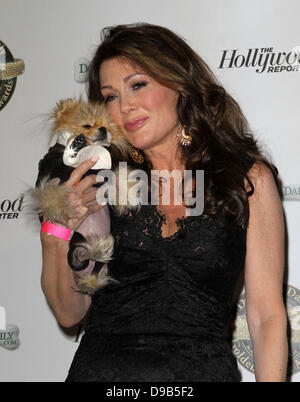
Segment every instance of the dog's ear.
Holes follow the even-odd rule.
[[[65,126],[70,120],[75,113],[80,101],[72,98],[67,98],[56,103],[56,105],[48,115],[48,119],[51,123],[51,132],[49,140],[49,145],[59,130]]]
[[[51,114],[52,119],[57,122],[61,120],[63,116],[66,116],[72,112],[73,112],[76,107],[77,107],[78,103],[75,99],[69,98],[68,99],[62,100],[56,103],[56,107],[54,109]]]

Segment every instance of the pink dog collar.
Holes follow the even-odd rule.
[[[41,227],[41,231],[54,236],[61,239],[68,241],[70,241],[71,237],[72,237],[73,231],[71,230],[56,224],[53,224],[47,221],[43,223]]]

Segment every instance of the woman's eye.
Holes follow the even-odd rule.
[[[138,82],[131,87],[135,90],[136,90],[147,85],[147,82]]]
[[[110,95],[106,97],[104,97],[104,103],[108,103],[112,101],[115,97],[116,96]]]
[[[135,90],[137,90],[147,85],[149,83],[142,81],[144,82],[138,82],[132,85],[132,89]],[[116,95],[109,95],[105,97],[104,98],[104,103],[106,104],[112,101],[116,98]]]

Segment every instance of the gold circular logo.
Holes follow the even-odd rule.
[[[14,92],[16,85],[17,77],[23,73],[25,68],[24,63],[22,59],[15,59],[10,51],[4,43],[0,40],[0,110],[4,108],[11,98]]]
[[[300,371],[300,290],[290,285],[284,285],[284,297],[288,318],[288,329],[289,351],[288,376],[290,376]],[[246,304],[245,295],[243,294],[238,301],[237,306],[237,315],[235,321],[235,327],[233,335],[232,348],[234,354],[240,364],[250,372],[254,373],[254,365],[252,345],[246,319]]]

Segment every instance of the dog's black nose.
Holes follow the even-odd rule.
[[[107,131],[105,127],[100,127],[99,129],[98,127],[98,132],[97,139],[100,140],[106,140],[107,138]]]

